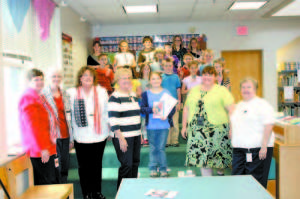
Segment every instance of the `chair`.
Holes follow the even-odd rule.
[[[45,185],[41,185],[35,186],[33,180],[33,170],[30,159],[27,155],[24,154],[8,163],[5,166],[8,179],[8,191],[12,199],[64,199],[68,198],[70,199],[74,199],[73,184],[65,184]],[[28,183],[29,187],[25,192],[18,196],[17,189],[17,184],[16,179],[17,175],[25,172],[28,171]]]

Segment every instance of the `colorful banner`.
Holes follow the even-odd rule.
[[[39,23],[41,30],[41,39],[44,41],[48,39],[50,31],[50,26],[51,22],[54,12],[56,5],[52,0],[33,0],[33,5],[36,11],[37,16],[39,21]]]
[[[17,0],[7,0],[9,11],[12,17],[13,22],[16,28],[18,33],[21,31],[25,17],[27,13],[30,6],[30,0],[21,0],[23,1]]]

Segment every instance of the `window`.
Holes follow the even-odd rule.
[[[5,118],[6,134],[6,138],[8,149],[8,154],[15,154],[23,151],[22,148],[22,142],[19,121],[18,106],[20,98],[25,88],[24,73],[24,69],[21,67],[8,66],[4,66],[4,89],[5,111]]]

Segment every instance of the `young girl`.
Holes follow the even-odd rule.
[[[155,60],[150,66],[152,71],[155,72],[159,72],[163,71],[162,64],[163,61],[165,56],[165,52],[164,49],[160,48],[159,48],[155,50],[154,56],[154,60]]]
[[[168,177],[167,168],[167,161],[166,157],[165,148],[168,136],[169,129],[173,122],[172,121],[173,114],[176,112],[174,108],[168,116],[169,117],[159,118],[154,118],[153,114],[158,112],[158,108],[154,106],[154,102],[159,102],[161,98],[165,93],[169,94],[169,92],[161,87],[162,79],[160,73],[152,72],[150,76],[150,84],[151,88],[147,91],[142,94],[141,112],[146,115],[146,123],[148,138],[150,146],[150,155],[149,168],[151,172],[150,175],[152,177],[158,177],[157,168],[159,168],[161,178],[162,177]]]
[[[148,63],[145,63],[141,65],[141,69],[140,76],[141,79],[139,80],[141,85],[141,91],[144,92],[150,89],[150,85],[149,81],[150,77],[151,69]],[[148,146],[149,144],[148,140],[146,127],[145,124],[145,114],[141,114],[141,128],[143,139],[143,146]],[[139,103],[141,107],[141,98],[139,98]]]
[[[136,66],[136,63],[135,58],[133,54],[129,52],[129,48],[128,43],[126,40],[121,40],[119,44],[119,52],[117,53],[116,54],[114,58],[114,69],[115,73],[116,71],[119,67],[124,67],[122,66],[128,65],[133,68],[137,67]]]
[[[200,85],[201,83],[201,77],[199,76],[197,76],[198,68],[198,63],[197,61],[193,61],[188,64],[190,74],[191,75],[183,79],[182,84],[182,95],[184,96],[184,100],[183,103],[185,103],[185,97],[190,89],[197,85]]]
[[[215,69],[217,72],[217,76],[216,78],[218,82],[218,84],[224,86],[229,90],[231,89],[231,82],[229,77],[228,76],[228,70],[227,72],[224,68],[224,60],[220,59],[218,59],[214,61],[213,65]]]

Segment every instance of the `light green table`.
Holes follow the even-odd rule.
[[[179,191],[175,199],[275,199],[251,176],[221,176],[219,177],[208,177],[176,178],[151,178],[129,179],[125,179],[123,180],[118,193],[116,199],[150,199],[151,197],[143,195],[151,189],[160,190],[175,191]]]

